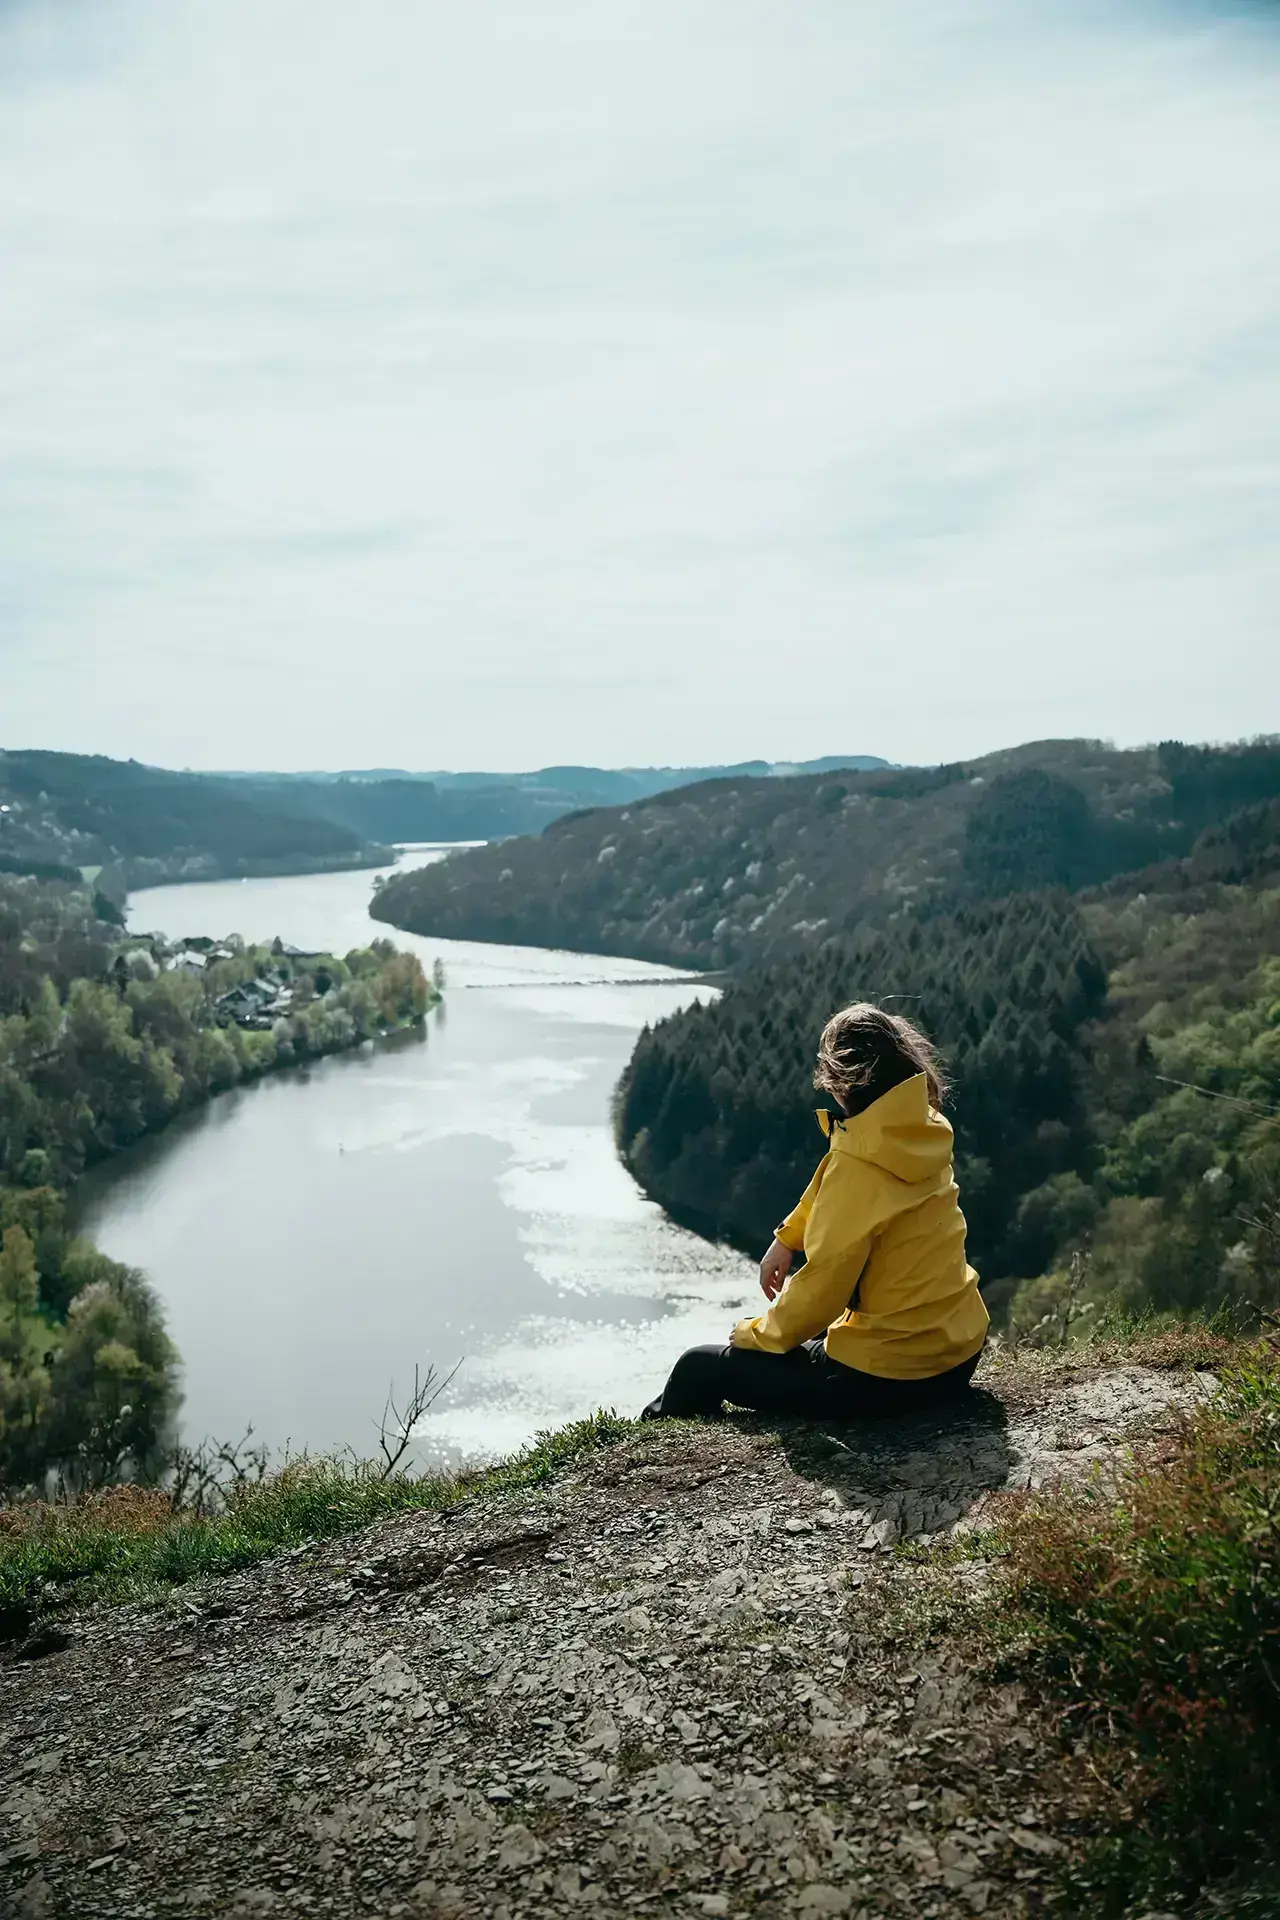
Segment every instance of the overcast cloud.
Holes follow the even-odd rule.
[[[73,747],[199,767],[689,762],[855,750],[934,760],[1046,735],[1229,737],[1280,726],[1280,10],[1135,0],[584,0],[7,0],[0,21],[0,744]]]

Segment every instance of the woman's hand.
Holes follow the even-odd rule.
[[[760,1286],[766,1298],[772,1302],[781,1291],[790,1269],[794,1252],[775,1237],[760,1264]]]

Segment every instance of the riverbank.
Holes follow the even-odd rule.
[[[182,1589],[173,1604],[90,1609],[61,1621],[0,1667],[0,1750],[23,1756],[2,1870],[14,1914],[100,1916],[401,1915],[415,1919],[677,1912],[726,1916],[1021,1916],[1044,1911],[1064,1870],[1094,1858],[1123,1809],[1089,1722],[1060,1719],[1062,1695],[991,1630],[1008,1620],[1000,1514],[1055,1488],[1046,1512],[1069,1505],[1066,1489],[1123,1480],[1130,1446],[1153,1446],[1171,1486],[1191,1417],[1215,1384],[1195,1364],[1247,1361],[1247,1351],[1195,1334],[1136,1347],[988,1360],[977,1393],[946,1422],[904,1421],[831,1432],[750,1421],[642,1426],[550,1466],[540,1483],[495,1483],[472,1500],[392,1517],[348,1541],[303,1542],[258,1569]],[[1267,1913],[1237,1883],[1237,1905],[1177,1904],[1179,1912]],[[1123,1912],[1113,1889],[1055,1911]]]
[[[53,1185],[64,1192],[87,1170],[229,1090],[283,1068],[319,1060],[420,1024],[443,997],[414,954],[397,950],[389,940],[339,956],[326,951],[302,952],[281,943],[247,946],[236,934],[221,942],[197,936],[171,946],[153,935],[109,936],[99,931],[97,948],[85,948],[90,971],[41,978],[29,1011],[10,1016],[4,1035],[5,1065],[23,1077],[26,1107],[5,1143],[4,1173],[19,1187]]]
[[[347,856],[331,852],[311,857],[301,855],[252,859],[209,856],[188,857],[179,860],[132,857],[122,861],[111,871],[118,876],[122,891],[130,893],[162,887],[269,878],[384,870],[397,859],[395,847],[370,843]]]

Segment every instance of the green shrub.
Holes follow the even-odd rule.
[[[1067,1726],[1087,1732],[1105,1792],[1099,1821],[1113,1836],[1094,1845],[1072,1873],[1069,1892],[1077,1910],[1107,1916],[1129,1912],[1131,1901],[1179,1905],[1230,1885],[1234,1904],[1213,1911],[1261,1912],[1244,1891],[1277,1884],[1280,1819],[1280,1360],[1261,1345],[1228,1371],[1215,1401],[1187,1420],[1172,1442],[1139,1456],[1115,1492],[1101,1485],[1024,1500],[1001,1524],[1012,1610],[1003,1617],[1014,1661],[1067,1707]]]

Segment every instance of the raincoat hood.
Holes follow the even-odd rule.
[[[954,1142],[952,1125],[929,1105],[927,1076],[920,1074],[897,1085],[857,1115],[846,1118],[819,1110],[819,1121],[831,1152],[852,1155],[911,1185],[934,1183],[952,1161]]]

